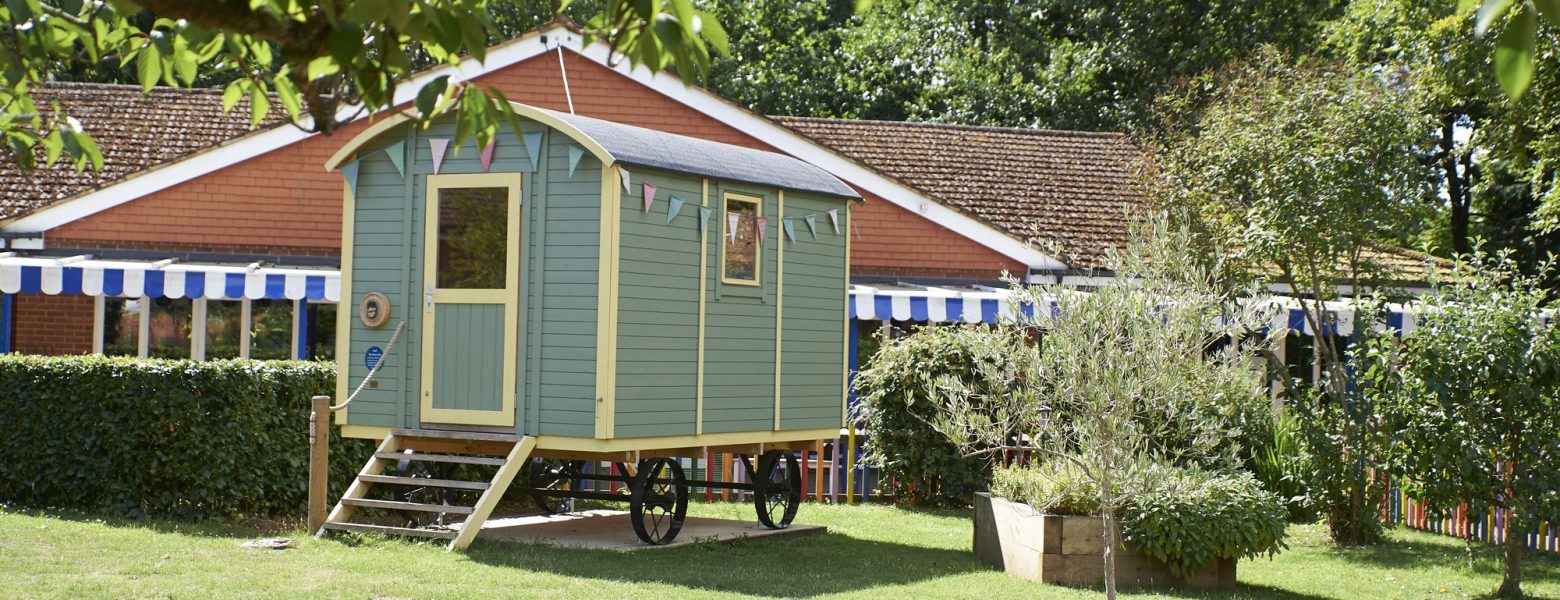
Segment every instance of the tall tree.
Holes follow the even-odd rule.
[[[1432,190],[1425,165],[1415,159],[1431,126],[1405,99],[1402,91],[1388,84],[1390,73],[1353,74],[1324,68],[1293,66],[1277,55],[1264,55],[1260,60],[1230,69],[1190,89],[1191,99],[1170,99],[1166,105],[1185,108],[1183,125],[1157,148],[1161,168],[1151,181],[1156,199],[1193,226],[1211,255],[1233,270],[1252,272],[1285,282],[1304,298],[1301,304],[1310,331],[1327,332],[1337,327],[1324,303],[1346,294],[1356,298],[1398,276],[1377,261],[1382,244],[1393,239]],[[1371,543],[1380,537],[1368,464],[1376,437],[1369,410],[1351,396],[1343,342],[1334,335],[1314,336],[1324,378],[1299,407],[1314,407],[1314,447],[1336,454],[1314,461],[1333,538],[1341,543]]]

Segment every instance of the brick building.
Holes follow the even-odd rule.
[[[104,171],[79,173],[66,164],[28,174],[0,164],[0,351],[46,354],[114,353],[159,356],[328,357],[341,239],[341,175],[322,169],[329,156],[371,121],[363,118],[330,137],[306,134],[274,112],[257,130],[248,130],[248,109],[221,112],[220,92],[158,89],[144,97],[136,87],[61,83],[44,90],[79,116],[106,151]],[[1125,210],[1139,201],[1130,184],[1135,151],[1121,135],[764,116],[670,75],[610,62],[604,43],[588,45],[566,28],[554,27],[494,47],[483,64],[472,61],[423,73],[400,89],[407,103],[423,81],[444,74],[497,87],[516,102],[796,156],[841,177],[866,199],[855,211],[850,267],[861,320],[987,320],[982,312],[948,313],[951,298],[989,309],[1005,272],[1030,281],[1089,282],[1105,251],[1125,241]]]

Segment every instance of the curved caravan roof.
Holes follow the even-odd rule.
[[[790,156],[582,116],[553,111],[511,102],[517,114],[554,128],[578,142],[606,165],[640,166],[706,177],[856,199],[861,198],[857,192],[823,169]],[[407,113],[397,113],[368,128],[341,148],[324,166],[333,171],[359,148],[387,130],[411,120]]]

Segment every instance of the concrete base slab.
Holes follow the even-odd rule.
[[[591,510],[559,515],[535,515],[488,519],[481,530],[480,539],[542,544],[560,547],[620,551],[625,552],[639,550],[675,547],[698,543],[719,543],[745,539],[770,538],[821,533],[827,531],[824,526],[795,524],[785,529],[771,530],[763,527],[755,521],[741,521],[688,516],[675,540],[667,545],[653,546],[641,542],[635,535],[627,511]]]

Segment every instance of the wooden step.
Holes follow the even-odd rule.
[[[516,443],[520,440],[520,436],[513,434],[444,430],[420,429],[400,429],[392,431],[397,438],[458,440],[487,442]]]
[[[363,498],[344,498],[340,501],[351,506],[396,510],[422,512],[467,515],[472,513],[473,507],[455,505],[433,504],[369,499]]]
[[[365,482],[404,485],[418,487],[433,487],[472,490],[487,490],[491,485],[486,482],[453,480],[377,475],[359,475],[358,479]]]
[[[325,530],[345,531],[364,533],[375,533],[400,536],[432,538],[451,540],[458,536],[458,531],[450,530],[441,530],[419,529],[351,523],[326,522],[323,527]]]
[[[394,460],[408,460],[422,462],[438,462],[498,466],[502,466],[506,460],[501,458],[474,456],[424,453],[376,452],[374,456],[381,459]]]

